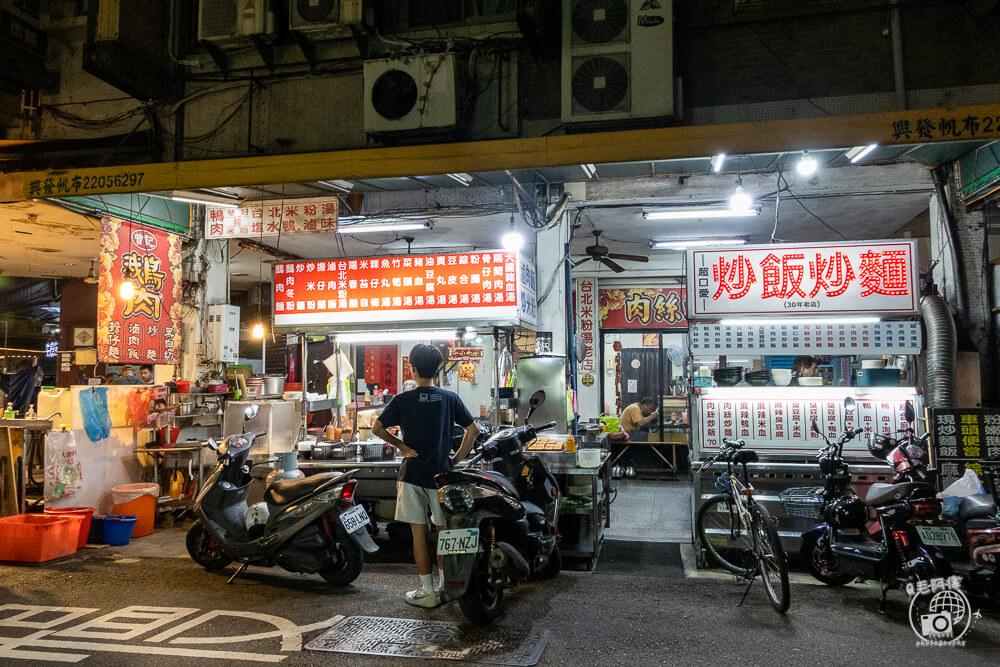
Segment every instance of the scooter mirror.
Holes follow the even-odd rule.
[[[531,409],[536,409],[544,403],[546,399],[546,394],[544,390],[538,390],[529,397],[529,405]]]
[[[218,451],[219,446],[217,442],[212,438],[209,438],[207,442],[207,446],[212,450],[214,451]]]
[[[913,404],[911,401],[906,401],[905,408],[904,412],[906,421],[911,424],[912,429],[912,424],[915,419],[915,412]]]
[[[811,423],[811,428],[812,432],[817,434],[821,434],[821,431],[817,420],[813,419]]]
[[[845,411],[849,414],[853,414],[856,409],[856,403],[853,397],[849,396],[845,398],[844,403]]]
[[[252,404],[244,410],[244,420],[249,421],[257,417],[260,411],[260,407],[256,404]]]

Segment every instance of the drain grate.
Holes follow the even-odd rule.
[[[550,636],[549,631],[499,626],[481,627],[465,626],[450,622],[363,616],[353,616],[344,619],[305,646],[309,650],[400,657],[454,660],[491,664],[529,667],[538,663]]]

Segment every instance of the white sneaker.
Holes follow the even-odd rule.
[[[433,608],[439,606],[441,603],[439,595],[435,592],[429,593],[425,592],[422,588],[420,588],[406,593],[404,599],[409,604],[425,608]]]

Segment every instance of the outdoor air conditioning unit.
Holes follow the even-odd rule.
[[[562,60],[562,120],[565,124],[644,119],[673,116],[675,112],[673,61],[673,29],[672,0],[564,0]]]
[[[366,61],[364,65],[364,82],[365,92],[364,111],[365,131],[370,134],[377,134],[423,130],[440,130],[455,126],[458,121],[456,109],[456,68],[454,54],[429,54],[418,56]]]
[[[332,38],[351,36],[350,26],[363,24],[364,20],[364,0],[289,0],[289,25],[292,30],[303,32],[322,32]]]
[[[199,5],[198,37],[200,41],[219,42],[227,42],[236,41],[255,36],[274,33],[274,16],[271,0],[200,0]]]

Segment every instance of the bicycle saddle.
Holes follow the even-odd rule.
[[[741,450],[733,455],[732,460],[733,463],[738,464],[755,463],[759,461],[759,458],[756,452],[752,450]]]

